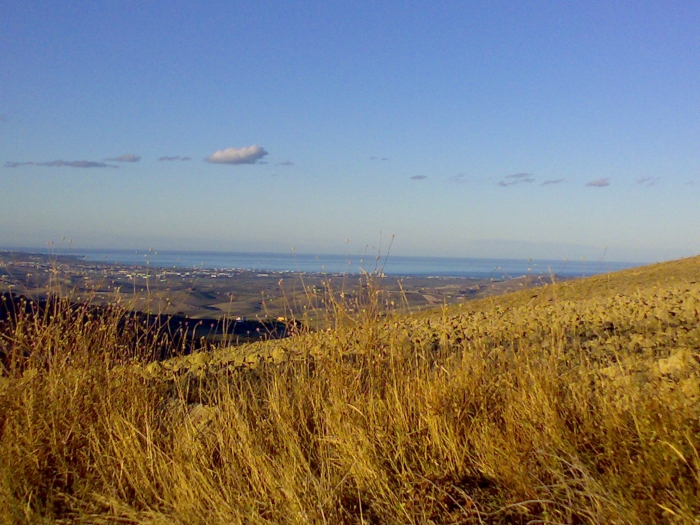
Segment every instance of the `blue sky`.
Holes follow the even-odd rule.
[[[71,242],[75,248],[140,248],[237,251],[340,253],[394,240],[393,254],[473,257],[594,258],[655,261],[700,253],[700,12],[699,2],[311,2],[56,2],[4,1],[0,29],[0,246],[41,246]]]

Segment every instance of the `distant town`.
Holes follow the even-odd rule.
[[[56,294],[99,304],[117,301],[143,312],[186,316],[195,319],[205,319],[226,317],[234,319],[301,316],[312,310],[322,310],[330,296],[341,298],[352,308],[367,278],[355,275],[326,275],[303,272],[279,271],[254,271],[230,268],[174,268],[87,261],[79,257],[6,251],[0,251],[0,291],[35,297]],[[457,303],[473,298],[502,293],[527,286],[541,284],[545,278],[533,277],[503,280],[444,277],[401,277],[375,276],[387,307],[399,310],[419,310]]]

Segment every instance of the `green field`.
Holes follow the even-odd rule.
[[[374,523],[602,523],[700,523],[700,256],[581,280],[564,282],[409,315],[388,311],[371,279],[353,295],[352,303],[333,302],[325,328],[284,339],[190,355],[162,362],[147,362],[148,348],[125,355],[124,335],[118,333],[116,320],[57,313],[50,318],[20,318],[3,328],[0,349],[4,354],[0,393],[0,520],[4,523]]]

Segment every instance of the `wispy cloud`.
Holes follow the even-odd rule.
[[[187,161],[191,160],[191,157],[170,156],[164,156],[157,159],[160,161]]]
[[[541,186],[547,185],[558,184],[566,181],[565,180],[564,178],[559,178],[561,179],[550,179],[546,180],[541,183]]]
[[[588,187],[605,187],[610,185],[610,178],[601,178],[589,182],[585,185]]]
[[[53,160],[55,161],[41,162],[6,162],[5,167],[12,168],[29,165],[52,167],[62,167],[87,168],[118,168],[118,166],[100,162],[83,160],[73,161]]]
[[[295,164],[289,160],[285,160],[287,161],[283,161],[276,164],[276,166],[292,166]]]
[[[390,160],[386,157],[382,157],[372,156],[368,159],[371,160],[375,160],[386,161]]]
[[[100,162],[83,160],[73,161],[54,160],[54,161],[35,163],[39,166],[58,167],[62,167],[64,166],[78,168],[104,168],[108,167],[113,168],[118,168],[118,166],[108,164]]]
[[[141,157],[133,154],[124,154],[119,156],[105,159],[106,161],[121,162],[126,162],[133,163],[141,161]]]
[[[465,183],[474,182],[475,182],[475,178],[472,176],[465,173],[462,173],[449,177],[449,182],[461,184]]]
[[[424,180],[428,178],[427,176],[423,175],[416,175],[411,177],[411,180]]]
[[[534,182],[535,178],[530,173],[526,173],[522,172],[505,176],[501,181],[497,182],[497,185],[504,187],[512,186],[518,184],[523,183],[528,184]]]
[[[635,180],[636,184],[645,186],[649,187],[650,186],[654,186],[660,179],[660,177],[645,177]]]
[[[260,159],[269,153],[263,148],[257,145],[253,145],[241,148],[236,148],[232,147],[223,150],[219,150],[215,152],[208,157],[204,159],[206,162],[218,164],[230,164],[234,165],[245,164],[253,164]]]

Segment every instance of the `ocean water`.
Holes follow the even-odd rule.
[[[479,258],[453,258],[396,256],[380,257],[373,255],[323,255],[263,253],[159,251],[109,250],[85,250],[69,252],[74,256],[90,261],[159,267],[215,269],[242,269],[260,272],[294,272],[340,274],[356,274],[364,272],[382,272],[386,275],[483,278],[505,279],[528,275],[585,276],[615,271],[640,265],[634,263],[580,260],[483,259]]]

